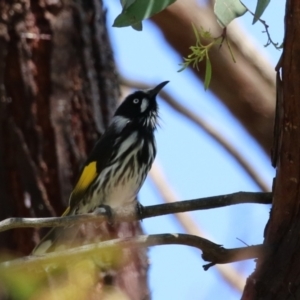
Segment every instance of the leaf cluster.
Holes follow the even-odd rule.
[[[191,46],[190,48],[191,52],[185,59],[184,57],[184,61],[181,65],[182,67],[178,72],[185,70],[188,66],[192,65],[192,67],[197,69],[198,70],[199,63],[205,60],[206,64],[204,85],[205,89],[207,89],[211,80],[211,76],[212,72],[211,64],[209,56],[209,51],[214,44],[217,43],[217,39],[213,39],[209,31],[206,31],[202,28],[198,31],[194,25],[195,24],[192,24],[193,30],[196,38],[196,42],[195,46]],[[201,39],[210,40],[210,42],[206,45],[202,43]]]
[[[190,46],[191,53],[185,58],[183,63],[181,64],[182,68],[178,72],[182,71],[191,65],[198,70],[199,63],[205,60],[206,65],[205,72],[204,87],[206,91],[209,86],[211,79],[212,73],[212,69],[211,62],[209,56],[209,50],[215,45],[222,45],[223,41],[225,40],[232,57],[233,63],[235,60],[231,48],[226,36],[226,30],[223,31],[222,35],[216,38],[212,37],[210,32],[206,31],[202,28],[198,31],[192,23],[194,34],[196,38],[196,42],[195,46]],[[202,40],[209,41],[205,45]]]

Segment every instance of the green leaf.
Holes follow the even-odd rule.
[[[209,86],[211,79],[212,74],[212,70],[211,63],[207,52],[206,55],[206,64],[205,77],[204,86],[205,90],[207,90]]]
[[[123,10],[126,9],[127,9],[137,0],[120,0]]]
[[[218,23],[224,28],[225,27],[234,19],[243,15],[247,12],[247,10],[245,6],[238,0],[216,0],[214,7],[214,12],[217,18]]]
[[[113,27],[123,27],[135,25],[136,23],[140,22],[145,19],[150,17],[155,14],[161,11],[176,1],[177,0],[147,0],[149,1],[141,0],[122,0],[123,10],[121,14],[117,16],[114,22]]]
[[[194,34],[196,38],[196,44],[200,43],[201,45],[200,40],[199,34],[194,24],[192,22],[192,27]]]
[[[181,72],[187,68],[188,66],[188,65],[184,63],[180,63],[182,64],[178,64],[182,67],[176,72]]]
[[[3,284],[9,293],[12,299],[33,299],[33,296],[41,286],[42,282],[46,279],[43,275],[40,275],[36,272],[25,272],[25,270],[21,271],[6,270],[6,271],[2,270],[0,276],[1,283]]]
[[[270,0],[257,0],[257,4],[256,9],[254,15],[253,23],[251,24],[255,24],[258,21],[269,4],[270,2]]]
[[[127,9],[137,0],[120,0],[123,10]],[[137,31],[142,31],[143,28],[142,23],[143,22],[138,22],[136,23],[131,25],[132,28]]]
[[[143,27],[142,22],[137,22],[139,23],[136,23],[132,25],[131,25],[134,30],[138,31],[142,31]]]
[[[230,53],[232,59],[235,64],[236,62],[236,61],[231,47],[229,42],[227,38],[225,39],[226,41],[226,43]]]

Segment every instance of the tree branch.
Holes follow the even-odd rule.
[[[272,193],[240,192],[231,194],[208,197],[182,201],[171,203],[155,205],[143,207],[140,214],[138,216],[135,210],[129,207],[118,208],[111,211],[114,220],[121,221],[129,221],[176,213],[189,211],[210,209],[232,205],[245,203],[268,204],[272,204]],[[95,221],[99,222],[108,220],[109,216],[108,212],[103,208],[101,207],[93,213],[71,216],[43,218],[9,218],[0,222],[0,232],[17,228],[26,228],[57,227],[83,223],[88,222]]]
[[[277,43],[272,40],[271,35],[269,31],[269,25],[265,22],[267,21],[260,19],[262,18],[258,18],[257,21],[259,21],[265,27],[265,31],[262,32],[267,34],[267,41],[264,47],[268,47],[271,43],[275,48],[275,49],[280,50],[283,48],[283,42],[280,46],[278,42]],[[252,14],[252,16],[256,16],[255,15],[245,4],[243,4],[250,14]]]
[[[164,202],[169,203],[178,203],[179,199],[175,192],[167,181],[162,170],[157,161],[152,165],[150,173],[150,177],[154,185]],[[239,292],[243,291],[246,281],[243,275],[239,272],[231,265],[216,265],[216,269],[224,280],[228,284]],[[193,218],[189,212],[179,213],[174,214],[174,216],[186,233],[192,235],[201,236],[207,239],[214,239],[209,237],[193,219]]]
[[[94,244],[86,245],[63,251],[51,252],[53,253],[37,256],[33,256],[25,257],[6,262],[0,264],[0,270],[9,268],[12,271],[22,268],[44,267],[42,266],[46,264],[56,263],[70,263],[70,259],[80,256],[92,257],[97,253],[97,260],[102,251],[107,254],[108,250],[117,250],[120,248],[126,248],[136,244],[140,247],[145,247],[163,245],[182,245],[194,247],[199,249],[203,252],[202,257],[205,261],[211,262],[203,267],[205,271],[215,264],[224,264],[238,261],[248,259],[260,257],[267,254],[268,248],[263,245],[256,245],[247,247],[227,249],[206,239],[197,236],[185,234],[158,234],[156,235],[144,235],[132,238],[123,238],[106,241]]]
[[[239,204],[249,203],[264,204],[272,204],[272,194],[263,192],[238,192],[231,194],[216,196],[201,198],[190,200],[180,201],[172,203],[168,203],[144,207],[141,219],[157,216],[169,214],[185,212],[189,211],[210,209]]]

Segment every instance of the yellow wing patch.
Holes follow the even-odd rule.
[[[84,168],[80,177],[72,193],[72,194],[76,195],[77,193],[81,193],[85,191],[96,177],[98,175],[97,172],[96,162],[94,161],[89,164]]]

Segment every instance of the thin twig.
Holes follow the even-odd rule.
[[[218,130],[209,124],[199,116],[184,106],[167,92],[161,90],[160,94],[161,98],[173,109],[182,115],[195,124],[203,130],[223,147],[238,163],[252,179],[258,186],[261,190],[266,192],[270,190],[269,185],[263,180],[261,176],[253,166],[243,156],[237,149],[233,147],[231,143],[222,136],[218,131]],[[121,76],[120,80],[123,85],[127,86],[141,89],[145,89],[149,88],[149,84],[146,84],[142,82],[130,80]]]
[[[148,218],[170,214],[189,211],[210,209],[232,205],[246,203],[269,204],[271,203],[272,197],[271,193],[238,192],[231,194],[223,195],[182,201],[171,203],[143,207],[140,214],[138,216],[134,208],[130,207],[114,208],[109,214],[103,209],[101,208],[93,213],[71,216],[43,218],[9,218],[0,222],[0,232],[17,228],[25,228],[58,227],[95,221],[99,222],[108,220],[110,214],[111,212],[115,221],[129,221]]]
[[[161,169],[156,161],[153,165],[150,173],[150,177],[155,185],[155,186],[162,198],[166,203],[177,203],[178,198],[173,190],[168,183]],[[243,291],[245,284],[245,278],[231,266],[227,265],[217,265],[216,268],[220,274],[229,285],[234,288],[239,292]],[[206,233],[204,233],[194,221],[192,217],[189,213],[178,213],[174,215],[180,224],[184,229],[186,233],[198,236],[207,237]]]
[[[264,30],[263,33],[266,33],[268,38],[268,39],[265,45],[263,46],[265,47],[269,46],[271,44],[276,48],[274,49],[280,50],[282,49],[282,45],[278,46],[279,43],[277,42],[276,44],[272,39],[269,30],[269,26],[266,22],[266,21],[259,18],[257,20],[262,23],[265,28],[265,32]],[[243,4],[249,13],[253,15],[251,16],[255,16],[255,14],[247,7],[246,7],[244,3]]]
[[[184,234],[170,234],[144,235],[132,238],[121,238],[78,247],[63,251],[58,251],[43,255],[25,257],[5,262],[0,264],[0,270],[9,268],[10,271],[18,270],[21,268],[31,268],[42,267],[46,264],[48,265],[52,263],[60,264],[64,262],[68,264],[72,258],[78,258],[83,256],[88,257],[93,257],[96,253],[99,260],[99,253],[101,256],[101,249],[106,254],[108,249],[110,250],[129,247],[133,245],[137,245],[141,247],[145,247],[163,245],[184,245],[198,248],[203,252],[202,256],[204,260],[211,262],[207,265],[203,266],[205,270],[216,264],[224,264],[242,260],[261,257],[269,250],[263,245],[256,245],[248,247],[227,249],[206,239],[196,236]]]

